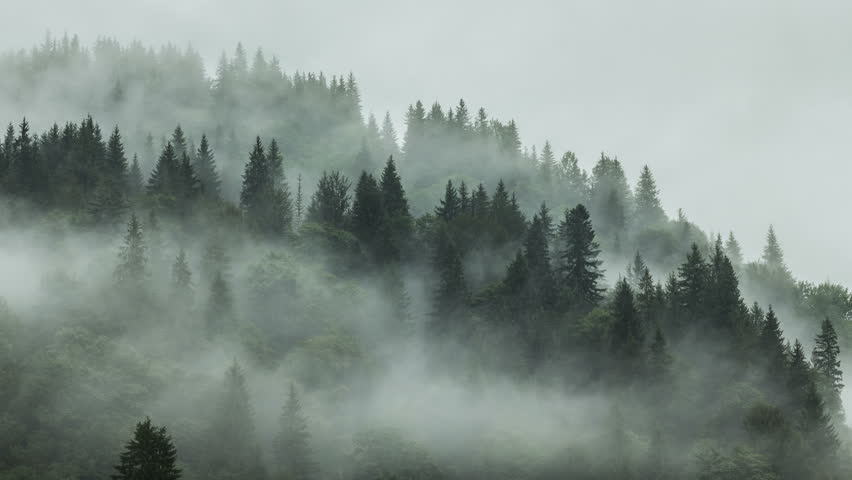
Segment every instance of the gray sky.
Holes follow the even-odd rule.
[[[852,224],[847,218],[846,192],[852,166],[847,157],[852,148],[852,70],[848,48],[852,41],[852,3],[841,1],[587,1],[424,1],[154,0],[88,0],[84,2],[32,0],[13,3],[14,20],[7,17],[0,32],[0,47],[26,47],[43,39],[44,31],[78,33],[86,43],[100,34],[158,44],[191,42],[210,63],[241,40],[251,52],[258,46],[279,56],[286,70],[354,71],[361,84],[367,108],[380,114],[389,109],[398,120],[407,105],[417,99],[454,103],[463,96],[471,107],[485,106],[493,116],[517,119],[525,142],[539,145],[549,138],[557,151],[574,150],[588,169],[602,150],[620,157],[632,181],[645,162],[655,171],[666,208],[673,215],[679,206],[704,229],[725,232],[733,228],[750,258],[759,254],[768,223],[774,223],[794,273],[815,282],[827,279],[852,284],[852,260],[847,243]]]

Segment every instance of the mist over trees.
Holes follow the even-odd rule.
[[[152,48],[102,39],[89,49],[65,36],[0,58],[0,106],[16,114],[0,140],[0,241],[26,260],[27,269],[3,271],[27,288],[0,303],[0,479],[114,478],[118,479],[635,478],[756,479],[849,478],[852,468],[843,401],[843,371],[852,338],[852,294],[841,284],[799,282],[785,263],[781,240],[770,225],[761,258],[747,259],[733,233],[704,232],[681,211],[671,219],[649,165],[633,166],[603,152],[586,171],[574,153],[523,144],[517,122],[497,120],[460,100],[449,104],[412,102],[403,125],[361,110],[361,88],[353,74],[285,73],[278,60],[238,45],[207,78],[199,54],[190,48]]]

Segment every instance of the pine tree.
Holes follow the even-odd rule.
[[[599,246],[595,241],[595,235],[588,212],[583,204],[579,204],[565,214],[565,218],[560,228],[564,239],[565,249],[562,255],[562,282],[570,301],[576,305],[586,308],[596,305],[602,297],[603,288],[598,286],[603,274],[600,268],[602,261],[598,259],[600,252]]]
[[[804,463],[805,468],[816,470],[827,465],[823,462],[836,454],[840,446],[840,442],[830,416],[825,410],[825,405],[814,383],[810,382],[805,393],[804,404],[799,417],[798,427],[803,439],[802,444],[806,457]],[[802,478],[815,478],[813,477],[798,477]]]
[[[258,136],[251,153],[243,175],[243,183],[240,198],[240,206],[243,211],[248,228],[254,233],[276,237],[280,237],[290,233],[292,226],[292,205],[289,192],[285,184],[276,184],[274,165],[278,160],[270,161]],[[276,145],[273,154],[279,157]],[[283,169],[279,176],[283,181]]]
[[[461,180],[458,191],[459,199],[459,215],[465,215],[469,212],[470,206],[470,195],[466,183]]]
[[[187,141],[183,131],[180,125],[177,125],[172,135],[170,142],[173,146],[175,153],[176,157],[180,158],[185,153],[187,153]]]
[[[672,374],[671,369],[673,362],[671,354],[669,353],[666,340],[661,329],[657,327],[655,332],[654,339],[650,346],[650,353],[648,365],[650,380],[655,384],[660,384],[670,381]]]
[[[195,156],[194,168],[200,183],[204,197],[217,202],[221,197],[221,181],[216,167],[215,156],[209,144],[206,134],[202,134],[201,142]]]
[[[837,420],[841,422],[844,416],[842,403],[840,395],[844,386],[842,382],[842,371],[840,367],[840,351],[837,334],[830,320],[826,318],[822,323],[820,332],[815,339],[815,344],[812,354],[812,360],[819,392],[824,399],[829,412]]]
[[[438,286],[435,292],[433,301],[434,309],[433,314],[435,318],[434,323],[436,331],[444,333],[449,323],[451,316],[464,306],[467,296],[467,291],[463,268],[460,254],[444,229],[442,229],[438,236],[433,258],[433,266],[439,277]]]
[[[310,445],[310,435],[307,424],[295,386],[291,383],[287,400],[280,418],[280,430],[276,442],[275,459],[282,477],[295,480],[308,480],[315,477],[317,468],[313,460]]]
[[[386,112],[381,129],[380,136],[383,147],[383,151],[386,156],[399,158],[400,152],[397,133],[395,129],[389,112]]]
[[[774,226],[770,225],[766,238],[766,244],[763,251],[762,260],[772,271],[786,271],[786,266],[784,262],[783,252],[781,248],[774,230]]]
[[[295,207],[295,224],[300,227],[304,217],[303,191],[302,193],[302,177],[300,172],[297,178],[297,189]]]
[[[686,260],[678,269],[678,275],[679,297],[681,304],[682,311],[687,315],[687,319],[694,322],[702,320],[705,314],[706,302],[706,289],[708,281],[708,267],[701,254],[697,245],[693,242],[690,252],[687,256]]]
[[[731,262],[724,252],[720,235],[715,243],[713,252],[710,257],[709,266],[706,299],[706,304],[708,315],[713,325],[717,328],[725,331],[730,334],[738,333],[745,317],[746,307],[740,294],[738,279]]]
[[[802,344],[796,339],[794,345],[790,358],[787,379],[788,388],[790,395],[790,399],[795,411],[803,407],[808,388],[812,381],[810,373],[810,366],[807,361]]]
[[[383,203],[388,219],[388,223],[395,249],[399,250],[408,242],[413,230],[413,219],[410,213],[408,201],[392,156],[387,161],[381,175],[380,182]]]
[[[172,143],[167,143],[164,148],[152,173],[148,180],[147,191],[149,195],[175,196],[177,192],[178,178],[178,173],[180,166],[179,161]]]
[[[730,260],[735,269],[739,269],[743,263],[743,256],[740,244],[734,236],[733,232],[729,232],[728,238],[725,244],[725,253]]]
[[[771,305],[770,305],[765,317],[760,333],[759,342],[762,357],[766,363],[768,371],[769,378],[783,378],[783,373],[787,368],[787,362],[783,336],[779,321]]]
[[[376,259],[386,255],[395,256],[386,250],[391,244],[390,240],[386,238],[389,233],[387,229],[387,217],[384,206],[382,193],[374,177],[363,171],[355,190],[355,197],[353,202],[351,226],[353,233]]]
[[[635,200],[636,204],[636,221],[640,228],[644,228],[657,225],[665,221],[665,214],[662,208],[656,183],[648,166],[644,165],[642,170],[639,181],[636,188]]]
[[[189,266],[184,249],[181,248],[172,266],[172,292],[173,298],[178,299],[183,302],[188,306],[192,304],[193,288],[192,273]]]
[[[544,145],[539,163],[540,174],[545,187],[549,187],[554,178],[555,156],[549,141],[546,141]]]
[[[227,333],[233,325],[234,319],[233,297],[229,286],[222,271],[217,271],[214,275],[211,283],[209,296],[207,302],[206,313],[207,335],[209,339],[223,333]]]
[[[144,181],[137,155],[134,155],[128,174],[128,184],[127,188],[129,196],[134,199],[139,197],[144,191]]]
[[[542,202],[539,209],[538,214],[540,220],[542,224],[542,227],[548,242],[552,242],[554,238],[555,234],[555,227],[552,216],[550,214],[550,210],[547,206],[545,202]]]
[[[216,400],[214,416],[208,437],[210,442],[207,452],[211,456],[207,463],[210,469],[211,478],[222,478],[248,480],[263,478],[263,474],[259,448],[255,442],[254,414],[246,386],[245,374],[235,359],[226,372],[223,387]]]
[[[269,171],[275,186],[279,186],[285,183],[286,179],[284,169],[283,156],[277,142],[274,138],[270,142],[267,151],[267,161],[269,165]]]
[[[137,423],[133,438],[125,445],[125,449],[120,455],[119,464],[114,467],[117,473],[109,476],[113,480],[177,480],[181,478],[181,470],[176,467],[177,452],[170,436],[164,427],[155,427],[151,422],[150,418],[146,418],[143,422]]]
[[[119,128],[116,126],[107,143],[106,158],[106,168],[104,173],[107,182],[115,188],[121,193],[124,193],[127,184],[128,166]]]
[[[446,185],[444,197],[440,201],[440,205],[435,210],[435,214],[446,222],[452,221],[456,216],[460,214],[461,203],[456,189],[453,185],[452,180],[448,180]]]
[[[645,263],[638,249],[635,253],[632,263],[629,264],[627,268],[626,277],[631,286],[637,288],[647,268]]]
[[[349,209],[350,195],[349,196],[350,181],[338,171],[330,173],[324,172],[318,183],[307,212],[307,219],[310,221],[331,226],[339,229],[343,229]]]
[[[644,331],[635,305],[633,291],[626,279],[622,279],[616,284],[612,309],[614,319],[611,336],[611,348],[619,364],[617,368],[626,378],[632,378],[639,373],[639,367],[642,361],[642,351],[644,343]]]
[[[484,219],[488,216],[491,209],[491,203],[487,192],[483,184],[479,183],[477,189],[473,194],[471,202],[471,215],[476,219]]]
[[[146,249],[141,225],[134,212],[132,213],[128,223],[127,232],[124,238],[124,243],[119,254],[119,263],[116,268],[114,274],[116,281],[120,284],[132,284],[137,285],[143,281],[147,274],[146,266],[147,262]]]
[[[550,255],[546,227],[537,213],[533,218],[524,243],[524,254],[527,266],[529,270],[532,283],[531,288],[542,305],[550,305],[555,299],[556,293],[550,259]]]

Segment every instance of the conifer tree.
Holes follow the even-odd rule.
[[[181,248],[172,266],[172,292],[173,298],[178,299],[188,306],[192,304],[193,288],[192,273],[189,266],[184,249]]]
[[[476,219],[483,219],[487,217],[490,211],[491,203],[487,192],[483,184],[479,183],[477,189],[473,194],[471,202],[471,215]]]
[[[740,294],[738,279],[731,262],[724,252],[720,235],[715,243],[713,252],[710,257],[706,298],[708,314],[716,328],[724,330],[732,334],[736,334],[745,316],[746,307]]]
[[[638,225],[642,228],[658,225],[665,220],[665,214],[662,208],[656,183],[648,166],[646,164],[642,169],[639,181],[636,188],[635,198],[636,206],[636,220]]]
[[[130,198],[138,198],[144,191],[144,181],[137,155],[134,155],[128,174],[128,184],[127,188]]]
[[[203,194],[205,198],[216,201],[221,197],[221,181],[216,167],[215,156],[209,144],[206,134],[202,134],[201,142],[195,156],[194,168],[202,189]]]
[[[216,399],[214,416],[211,425],[211,430],[208,436],[210,443],[208,450],[210,457],[208,462],[213,478],[230,478],[244,480],[252,480],[264,477],[260,456],[260,452],[255,440],[254,414],[246,386],[245,374],[235,359],[225,375],[223,388]]]
[[[217,271],[213,275],[206,307],[206,312],[207,335],[209,339],[220,334],[228,332],[234,320],[233,298],[230,288],[222,271]]]
[[[387,237],[389,233],[387,229],[387,219],[381,191],[373,176],[363,171],[355,190],[355,196],[352,208],[352,218],[351,225],[353,234],[357,237],[372,255],[375,259],[392,254],[387,251],[391,243]]]
[[[296,225],[300,226],[303,220],[304,210],[303,198],[302,185],[302,177],[300,172],[297,178],[297,189],[295,205],[295,221]]]
[[[812,361],[816,378],[815,380],[820,394],[824,400],[828,410],[835,419],[842,421],[844,416],[842,403],[840,395],[843,388],[842,371],[840,367],[840,351],[837,334],[830,320],[826,317],[821,324],[821,330],[815,340],[815,344],[812,354]]]
[[[664,383],[670,380],[672,375],[671,368],[673,361],[671,354],[669,353],[666,340],[661,329],[657,327],[655,332],[654,339],[650,346],[650,351],[648,367],[649,367],[649,376],[652,382],[656,384]]]
[[[397,133],[395,129],[389,112],[386,112],[383,122],[380,134],[384,154],[390,157],[400,158],[400,152]]]
[[[811,475],[798,478],[813,478],[814,472],[826,467],[830,468],[831,462],[826,462],[836,454],[840,446],[840,442],[830,416],[825,410],[825,405],[814,383],[810,382],[805,393],[804,404],[799,416],[798,427],[802,437],[802,446],[806,454],[801,466],[809,470]]]
[[[770,305],[765,317],[760,333],[759,340],[761,355],[767,366],[770,378],[783,378],[783,374],[786,370],[787,364],[783,335],[778,319],[771,305]]]
[[[166,144],[148,181],[147,190],[149,195],[157,195],[174,196],[177,192],[179,164],[179,159],[172,144],[170,142]]]
[[[387,161],[381,175],[380,182],[383,203],[388,219],[388,223],[394,244],[397,249],[406,243],[410,237],[413,229],[413,220],[409,208],[409,204],[392,156]]]
[[[562,283],[571,302],[578,306],[588,307],[596,305],[602,296],[603,288],[598,286],[603,274],[600,268],[602,261],[598,259],[600,252],[599,246],[595,241],[595,233],[587,210],[582,204],[578,205],[566,213],[564,221],[560,228],[564,238],[565,249],[562,255]]]
[[[531,288],[543,305],[551,304],[555,299],[555,292],[546,228],[539,215],[535,214],[528,230],[524,245],[524,254],[527,266],[529,270],[532,283]]]
[[[553,172],[556,165],[555,156],[549,141],[546,141],[544,147],[543,147],[539,164],[540,174],[545,186],[549,188],[554,176]]]
[[[109,476],[113,480],[179,480],[182,475],[181,470],[176,467],[177,452],[170,436],[164,427],[155,427],[151,422],[150,418],[146,417],[145,421],[137,423],[133,438],[126,445],[119,458],[119,464],[114,467],[117,473]]]
[[[137,285],[143,281],[147,274],[146,266],[147,262],[146,249],[141,225],[134,212],[131,214],[123,244],[119,254],[119,263],[116,268],[114,274],[116,281],[120,284],[130,284]]]
[[[341,229],[343,229],[349,209],[350,195],[349,196],[350,181],[338,171],[329,173],[324,172],[318,183],[307,212],[307,220]]]
[[[632,287],[637,288],[647,268],[643,258],[638,250],[634,253],[633,262],[628,265],[626,278]]]
[[[703,258],[696,243],[693,243],[685,261],[678,269],[678,281],[680,306],[690,321],[694,322],[703,319],[707,302],[705,298],[708,279],[708,267]]]
[[[290,233],[292,225],[292,205],[289,192],[286,188],[286,184],[277,184],[273,165],[279,160],[270,161],[259,137],[256,137],[256,141],[251,153],[243,175],[243,183],[240,198],[240,206],[244,213],[246,222],[250,230],[258,234],[280,237]],[[274,154],[280,157],[277,153],[277,145]],[[280,177],[283,181],[283,169]]]
[[[740,244],[734,236],[733,232],[729,232],[728,238],[725,244],[725,253],[730,260],[735,269],[737,269],[741,267],[743,263],[743,256]]]
[[[552,216],[550,214],[550,209],[547,207],[546,202],[542,202],[538,211],[538,215],[541,222],[543,230],[545,234],[546,238],[549,243],[553,241],[555,234],[555,227]]]
[[[786,271],[786,266],[784,262],[783,252],[781,248],[774,230],[774,228],[771,224],[766,236],[766,244],[763,251],[762,260],[771,270],[778,271]]]
[[[458,191],[459,199],[459,215],[465,215],[469,212],[470,206],[470,195],[466,183],[461,180]]]
[[[275,457],[281,475],[285,478],[297,480],[308,480],[315,477],[317,468],[312,458],[310,443],[310,435],[307,424],[307,420],[302,411],[302,406],[295,387],[291,382],[287,400],[284,406],[280,419],[280,430],[276,439]]]
[[[812,382],[809,365],[801,343],[797,340],[795,340],[789,363],[787,382],[790,395],[790,399],[795,411],[803,407],[808,388]]]
[[[460,214],[461,203],[456,189],[453,185],[452,180],[448,180],[446,185],[444,197],[440,201],[440,205],[435,210],[435,214],[446,222],[452,221],[456,216]]]
[[[119,128],[116,126],[107,143],[106,158],[106,168],[104,173],[107,181],[122,193],[125,192],[125,187],[127,184],[128,166]]]
[[[629,378],[633,378],[638,372],[639,366],[642,361],[642,351],[644,344],[644,331],[635,305],[633,291],[626,279],[622,279],[616,284],[612,308],[614,320],[611,337],[611,348],[619,364],[617,368],[621,373]]]
[[[183,130],[180,125],[177,125],[172,135],[170,142],[173,146],[175,153],[176,157],[180,158],[185,153],[187,153],[187,141]]]
[[[433,301],[434,308],[433,313],[435,330],[444,334],[451,316],[459,311],[463,307],[467,297],[467,288],[460,254],[444,229],[438,235],[437,244],[434,250],[433,264],[439,278]]]

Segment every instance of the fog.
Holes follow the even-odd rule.
[[[851,363],[852,257],[843,254],[852,228],[844,221],[849,121],[852,117],[852,71],[843,64],[850,5],[742,2],[536,2],[506,6],[489,2],[244,2],[139,0],[131,3],[91,0],[83,6],[49,0],[17,4],[0,33],[0,50],[29,49],[53,35],[41,54],[2,57],[0,122],[15,125],[0,147],[0,379],[11,387],[0,393],[0,479],[84,479],[107,473],[135,423],[148,415],[171,432],[187,479],[346,478],[697,478],[788,479],[851,473],[848,418],[852,396],[814,351],[817,335],[836,327],[842,369]],[[306,420],[311,455],[278,443],[293,427],[282,414],[298,393]],[[209,136],[221,185],[202,175],[201,135]],[[303,476],[286,463],[309,457],[319,466]],[[378,131],[386,111],[395,122],[396,142]],[[34,150],[19,131],[25,115],[36,137]],[[156,48],[191,45],[201,55],[205,77],[191,52]],[[114,154],[111,132],[121,129],[122,155]],[[539,163],[548,140],[555,151],[552,163]],[[781,242],[764,249],[770,223]],[[79,36],[85,54],[62,38],[65,33]],[[139,154],[138,185],[126,164]],[[744,254],[723,239],[733,230]],[[571,167],[568,151],[576,152],[583,171]],[[424,101],[417,121],[411,104]],[[267,60],[251,61],[261,47]]]
[[[788,263],[802,278],[852,283],[852,258],[838,257],[852,231],[845,218],[845,182],[852,170],[844,159],[852,147],[848,129],[852,115],[852,71],[844,59],[852,34],[847,26],[852,6],[841,1],[728,2],[629,1],[496,3],[435,1],[285,2],[190,0],[176,4],[163,0],[62,2],[35,0],[6,6],[15,16],[0,32],[3,47],[27,48],[43,39],[44,31],[78,33],[86,44],[100,34],[152,44],[192,42],[212,67],[220,52],[242,40],[250,51],[259,46],[279,56],[285,70],[355,71],[361,81],[366,108],[380,116],[388,109],[400,125],[405,107],[417,98],[452,103],[462,96],[472,105],[486,105],[496,117],[518,119],[524,143],[540,145],[549,138],[557,151],[574,150],[588,168],[602,150],[618,155],[632,179],[642,164],[652,164],[670,214],[680,207],[709,231],[736,231],[749,258],[759,255],[768,222],[774,224],[786,248]]]

